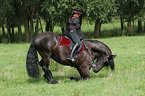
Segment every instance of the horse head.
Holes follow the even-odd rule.
[[[116,55],[110,55],[110,57],[108,59],[108,65],[110,65],[111,70],[114,70],[115,65],[114,64],[114,57],[115,59]]]
[[[110,66],[111,70],[114,70],[115,65],[114,64],[114,57],[115,59],[116,55],[109,55],[107,56],[106,56],[102,58],[98,58],[98,60],[96,60],[96,61],[93,67],[92,66],[93,72],[95,72],[96,73],[100,71],[103,67],[108,66]]]

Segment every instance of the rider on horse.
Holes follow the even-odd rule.
[[[78,48],[82,46],[82,41],[81,40],[85,39],[85,37],[82,32],[81,29],[79,17],[83,14],[82,11],[83,10],[78,9],[74,9],[72,12],[71,16],[68,21],[66,25],[66,29],[64,33],[64,34],[70,38],[74,44],[74,46],[73,46],[70,54],[68,58],[66,59],[73,61],[75,61],[74,57],[74,53],[78,50]]]

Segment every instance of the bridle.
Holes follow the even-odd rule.
[[[91,57],[91,62],[92,60],[91,65],[94,66],[95,66],[93,56],[91,53],[91,52],[88,47],[86,43],[82,40],[82,41],[84,44],[84,45]]]
[[[100,61],[95,64],[96,65],[101,69],[103,67],[105,66],[102,66],[101,68],[100,64],[102,63],[109,62],[108,58],[111,57],[109,55],[103,58],[104,59],[98,60]]]
[[[87,50],[91,57],[91,62],[92,60],[91,65],[93,67],[94,67],[98,66],[100,69],[104,67],[103,65],[101,68],[100,64],[103,63],[108,62],[109,63],[108,57],[109,59],[110,55],[107,56],[100,60],[98,60],[100,61],[95,64],[94,65],[93,55],[91,53],[91,52],[88,47],[86,43],[82,40],[82,41],[84,44]]]

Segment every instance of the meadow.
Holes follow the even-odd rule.
[[[129,37],[124,36],[120,37],[107,38],[97,39],[108,45],[111,49],[113,53],[114,54],[118,56],[115,59],[115,72],[113,72],[108,68],[104,68],[98,73],[94,73],[90,69],[91,74],[91,78],[90,80],[86,80],[80,81],[78,82],[69,80],[69,77],[72,76],[79,77],[79,76],[78,72],[74,68],[61,65],[52,60],[50,66],[55,80],[59,81],[59,84],[47,84],[47,83],[43,76],[43,72],[40,73],[42,74],[40,78],[41,79],[31,79],[27,76],[26,67],[25,62],[26,64],[26,56],[30,43],[12,44],[0,44],[0,96],[145,96],[145,36],[131,36]],[[39,55],[39,59],[41,59],[40,57]]]

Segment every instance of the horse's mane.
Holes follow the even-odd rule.
[[[111,49],[110,49],[107,45],[100,41],[96,40],[84,40],[86,41],[93,42],[91,43],[99,44],[99,43],[103,45],[108,51],[111,55],[112,53]]]

